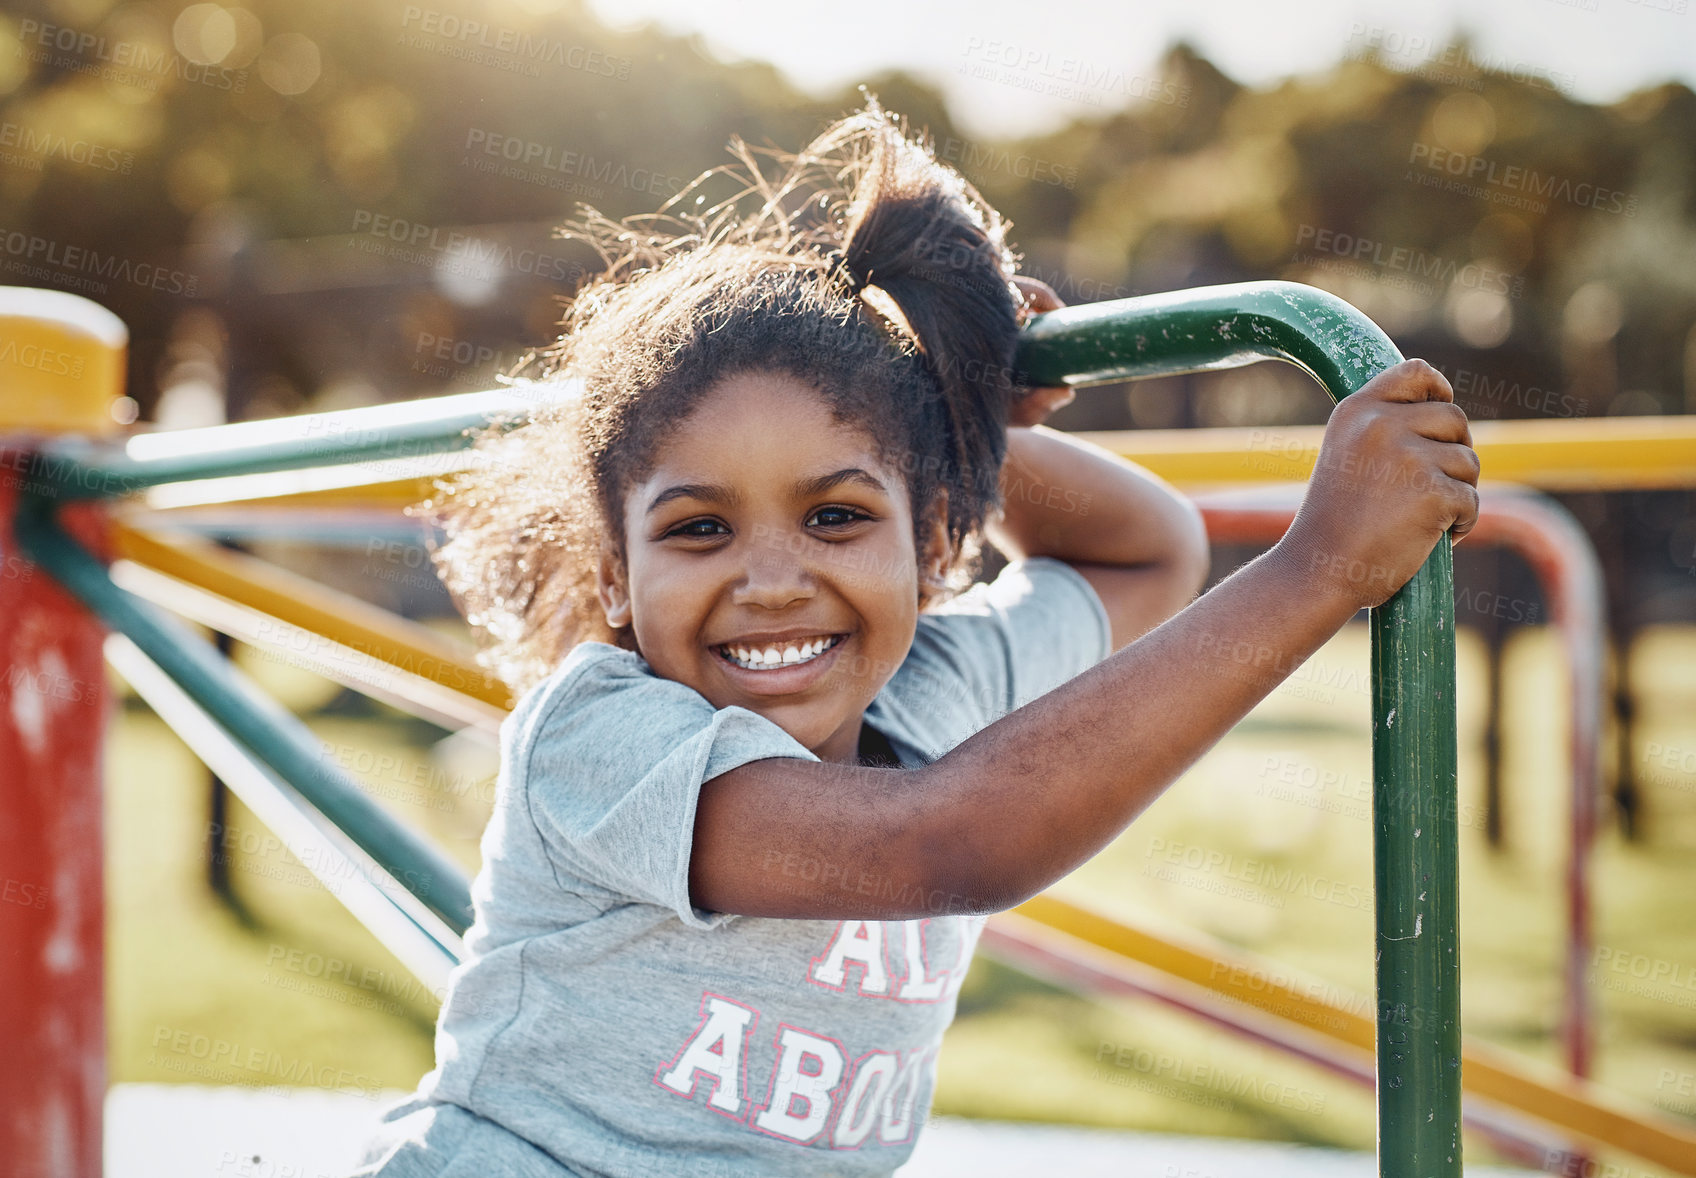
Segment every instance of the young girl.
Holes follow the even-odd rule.
[[[653,223],[584,225],[607,254],[608,274],[572,302],[552,367],[581,393],[478,445],[489,460],[445,499],[439,568],[509,678],[527,691],[502,729],[502,775],[473,893],[477,914],[436,1031],[437,1066],[385,1120],[358,1173],[386,1178],[887,1175],[907,1158],[930,1105],[936,1054],[985,916],[1037,893],[1095,853],[1330,634],[1408,579],[1448,528],[1461,535],[1475,519],[1477,460],[1443,377],[1418,361],[1395,367],[1335,410],[1305,507],[1281,543],[1185,610],[1206,576],[1206,543],[1194,509],[1136,465],[1036,424],[1068,393],[1020,388],[1010,367],[1021,313],[1059,305],[1047,288],[1015,278],[999,217],[873,105],[827,130],[774,185],[744,150],[756,212],[726,202],[663,233]],[[969,587],[985,535],[1011,560],[993,582]]]

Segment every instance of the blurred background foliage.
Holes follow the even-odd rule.
[[[395,3],[259,0],[243,5],[33,0],[0,19],[0,209],[2,281],[79,289],[114,309],[134,330],[132,389],[143,417],[184,424],[211,413],[208,385],[238,419],[477,386],[541,341],[594,257],[549,235],[581,199],[615,216],[651,210],[701,170],[723,162],[730,136],[792,149],[860,98],[851,88],[820,102],[796,90],[770,65],[717,62],[694,40],[647,29],[614,35],[571,0],[491,0],[469,12]],[[1329,72],[1260,90],[1243,89],[1186,46],[1172,48],[1143,96],[1115,114],[1094,109],[1054,134],[1008,143],[966,139],[936,89],[901,73],[864,79],[887,107],[906,116],[1012,220],[1026,266],[1072,302],[1245,279],[1290,278],[1329,287],[1371,313],[1404,347],[1442,366],[1475,418],[1691,411],[1696,401],[1696,98],[1684,85],[1661,84],[1602,108],[1571,100],[1550,79],[1489,71],[1461,44],[1404,69],[1357,52]],[[1145,426],[1322,420],[1325,402],[1298,374],[1263,365],[1175,394],[1084,398],[1066,425]],[[103,274],[74,251],[182,272],[166,289]]]

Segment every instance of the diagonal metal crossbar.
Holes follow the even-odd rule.
[[[188,695],[458,933],[468,926],[472,907],[463,875],[432,847],[362,796],[356,784],[324,762],[309,734],[156,612],[112,583],[102,564],[55,524],[53,501],[119,495],[171,482],[412,458],[466,446],[467,430],[490,420],[519,421],[539,396],[506,390],[355,410],[134,439],[122,451],[103,451],[80,441],[51,441],[38,452],[32,473],[45,488],[19,515],[19,537],[34,559],[180,684]],[[1456,747],[1452,558],[1449,544],[1438,544],[1419,573],[1371,617],[1379,1170],[1388,1178],[1459,1178],[1461,1171],[1461,1060],[1459,1014]],[[1326,292],[1297,284],[1272,282],[1212,287],[1071,308],[1040,315],[1023,331],[1017,362],[1034,383],[1080,386],[1281,360],[1298,365],[1339,401],[1403,358],[1385,334],[1359,311]]]

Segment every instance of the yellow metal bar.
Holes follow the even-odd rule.
[[[255,558],[195,539],[143,532],[120,524],[113,527],[114,554],[135,562],[420,677],[490,705],[509,710],[515,702],[509,688],[428,628]]]
[[[1163,973],[1367,1052],[1375,1047],[1375,1013],[1369,1000],[1346,996],[1336,987],[1303,979],[1288,968],[1242,958],[1231,960],[1199,945],[1188,945],[1045,894],[1012,911],[1078,940],[1147,965]],[[1696,1131],[1650,1111],[1634,1109],[1598,1086],[1550,1071],[1547,1076],[1534,1075],[1527,1062],[1463,1036],[1462,1071],[1466,1091],[1548,1124],[1597,1148],[1622,1150],[1685,1175],[1696,1175]]]
[[[1545,490],[1610,490],[1696,487],[1696,416],[1637,416],[1592,419],[1476,421],[1470,427],[1486,481],[1519,483]],[[1081,437],[1134,460],[1178,485],[1308,480],[1324,433],[1321,425],[1259,428],[1083,432]]]
[[[1518,483],[1548,491],[1696,488],[1696,416],[1640,416],[1590,419],[1487,421],[1472,422],[1473,437],[1487,481]],[[1321,426],[1272,426],[1260,428],[1080,432],[1078,436],[1138,462],[1172,482],[1186,488],[1229,483],[1308,480],[1324,433]],[[215,502],[252,501],[295,506],[384,506],[397,509],[426,499],[433,493],[433,477],[392,478],[376,467],[348,467],[335,475],[344,485],[303,490],[298,487],[302,474],[211,481],[199,488],[171,485],[148,491],[147,504],[163,508]],[[440,460],[446,466],[461,455],[447,455]]]

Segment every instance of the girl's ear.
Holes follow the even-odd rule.
[[[923,533],[924,541],[923,550],[918,555],[919,578],[922,592],[926,599],[947,590],[946,573],[952,563],[953,555],[946,524],[948,516],[948,496],[946,488],[939,488],[932,504]]]
[[[625,571],[621,563],[608,545],[602,544],[597,565],[597,595],[609,626],[616,630],[631,624],[631,604],[625,581]]]

